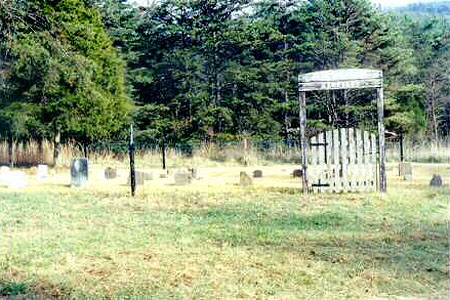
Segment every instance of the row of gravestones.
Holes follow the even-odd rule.
[[[71,186],[82,186],[87,183],[88,179],[88,163],[87,159],[73,159],[71,166]],[[186,185],[191,183],[193,179],[197,179],[197,170],[193,168],[189,168],[186,172],[178,172],[174,174],[175,185]],[[135,179],[136,185],[144,185],[146,181],[153,180],[153,174],[151,173],[139,171],[135,171]],[[109,167],[105,169],[104,174],[105,179],[113,179],[117,178],[117,169]],[[159,178],[167,178],[168,174],[168,170],[167,173],[160,174]],[[131,179],[132,178],[128,177],[128,184],[131,184]]]
[[[408,181],[412,180],[412,164],[403,162],[399,164],[399,176],[403,177],[404,181]],[[437,174],[433,174],[433,176],[429,183],[430,187],[432,187],[439,188],[443,186],[443,181],[441,176]]]
[[[2,166],[0,169],[0,185],[6,186],[10,188],[25,188],[28,184],[28,177],[26,173],[22,171],[16,170],[12,170],[6,166]],[[48,165],[39,165],[37,168],[37,179],[42,180],[46,180],[48,177]]]

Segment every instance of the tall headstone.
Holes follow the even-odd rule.
[[[88,159],[86,158],[76,158],[72,159],[70,171],[71,171],[71,186],[80,187],[85,185],[88,181]]]

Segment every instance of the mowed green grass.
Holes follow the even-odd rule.
[[[290,188],[257,187],[246,189],[233,185],[199,188],[171,186],[159,189],[143,189],[135,199],[125,196],[126,187],[74,189],[64,186],[52,185],[19,193],[2,188],[0,198],[0,295],[27,294],[79,299],[105,298],[124,299],[233,299],[240,298],[273,299],[322,299],[396,297],[445,299],[449,291],[449,236],[448,231],[449,189],[433,190],[428,187],[428,182],[436,167],[414,166],[415,178],[412,182],[402,182],[392,173],[389,178],[389,192],[383,198],[376,194],[304,195]],[[449,165],[440,167],[448,184]]]

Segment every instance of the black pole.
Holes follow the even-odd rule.
[[[163,131],[162,136],[162,158],[163,170],[167,169],[166,168],[166,155],[165,151],[166,153],[165,137],[165,133]]]
[[[404,160],[404,134],[402,131],[400,134],[400,160],[403,164]]]
[[[136,176],[135,169],[135,148],[133,134],[133,127],[131,124],[130,133],[130,143],[129,147],[130,157],[130,178],[131,190],[131,194],[134,198],[135,195],[136,187],[136,181],[135,174]]]

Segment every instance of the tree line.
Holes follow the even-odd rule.
[[[138,141],[151,141],[165,136],[168,141],[179,142],[238,139],[243,136],[277,140],[296,138],[298,123],[297,75],[301,73],[338,68],[376,68],[384,71],[386,96],[386,124],[389,131],[423,136],[435,140],[450,133],[450,56],[450,18],[444,15],[417,14],[418,5],[409,10],[385,11],[375,7],[367,0],[310,0],[306,1],[272,0],[255,1],[243,0],[162,0],[149,7],[135,7],[122,0],[0,0],[0,135],[11,143],[27,139],[63,141],[72,140],[86,146],[98,141],[125,140],[129,124],[135,124]],[[308,130],[310,134],[328,128],[357,126],[372,129],[375,123],[374,95],[366,91],[337,91],[312,94],[308,100]]]

